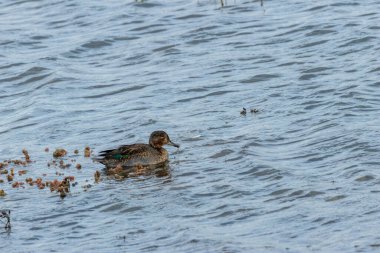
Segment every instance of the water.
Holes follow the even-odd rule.
[[[264,1],[264,7],[257,1],[229,1],[222,10],[218,1],[153,0],[142,3],[132,1],[14,1],[0,2],[0,160],[20,158],[22,148],[26,148],[35,162],[25,168],[29,171],[24,177],[62,178],[68,175],[74,175],[78,184],[63,201],[56,193],[31,187],[14,189],[6,182],[0,185],[9,195],[0,199],[1,208],[12,209],[12,231],[0,233],[0,252],[339,252],[378,252],[380,247],[379,225],[380,107],[379,27],[380,7],[378,1]],[[150,133],[158,129],[166,130],[173,141],[182,145],[179,151],[168,146],[171,162],[170,175],[162,177],[146,176],[119,181],[104,178],[98,185],[93,182],[94,171],[103,169],[101,165],[81,156],[74,156],[73,149],[82,150],[87,144],[94,149],[94,155],[101,150],[135,142],[147,142]],[[51,160],[51,153],[44,153],[45,148],[65,147],[69,152],[69,159],[76,158],[82,165],[82,170],[47,168],[46,163]],[[249,110],[246,116],[239,115],[243,106]],[[252,108],[258,108],[260,113],[250,114]],[[92,184],[86,192],[82,186]]]

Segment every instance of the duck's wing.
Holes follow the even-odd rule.
[[[147,145],[145,144],[134,144],[132,145],[123,145],[116,149],[101,151],[99,155],[101,159],[114,159],[119,160],[128,159],[132,156],[138,154],[144,153],[147,149]]]

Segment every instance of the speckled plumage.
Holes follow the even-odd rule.
[[[168,159],[168,152],[161,146],[166,145],[171,145],[176,147],[180,146],[170,141],[169,136],[163,131],[155,131],[150,135],[149,144],[140,144],[123,145],[116,149],[101,151],[98,161],[103,164],[109,168],[113,168],[119,165],[126,167],[131,167],[139,165],[145,166],[152,165],[157,165],[165,163]]]

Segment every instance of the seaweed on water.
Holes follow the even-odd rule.
[[[23,149],[22,152],[23,153],[25,157],[25,161],[28,163],[31,163],[32,162],[30,158],[30,156],[27,150],[25,149]]]
[[[100,172],[97,170],[94,175],[95,181],[95,183],[99,183],[100,179]]]
[[[86,146],[84,152],[84,157],[90,157],[91,155],[91,151],[90,147]]]
[[[66,150],[61,148],[57,148],[53,153],[53,157],[56,158],[62,157],[66,155],[67,153],[67,151]]]

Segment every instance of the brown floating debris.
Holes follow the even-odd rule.
[[[66,177],[61,181],[60,181],[56,179],[54,181],[48,182],[47,182],[46,186],[49,186],[51,192],[55,191],[59,193],[61,198],[64,198],[66,195],[70,190],[70,182],[75,180],[76,179],[72,176],[68,176],[70,177]]]
[[[49,182],[49,186],[51,191],[52,192],[57,190],[61,183],[61,181],[59,181],[56,179],[53,181]]]
[[[57,158],[65,156],[67,153],[68,152],[64,149],[58,148],[54,151],[53,156],[55,158]]]
[[[95,183],[98,183],[100,180],[100,172],[97,170],[94,175],[95,179]]]
[[[29,155],[27,150],[25,149],[23,149],[22,152],[23,153],[25,157],[25,161],[28,163],[31,163],[32,162]]]
[[[24,182],[14,182],[12,185],[13,188],[18,188],[23,186],[24,184]]]
[[[19,170],[18,172],[19,176],[23,175],[27,173],[27,170]]]
[[[65,164],[63,160],[60,160],[59,165],[60,168],[63,169],[67,168],[71,166],[71,164]]]
[[[6,196],[6,194],[4,190],[2,189],[0,189],[0,197],[2,197]]]
[[[66,177],[61,183],[57,191],[60,193],[60,197],[63,198],[67,195],[65,194],[68,193],[70,189],[70,178],[68,177]]]
[[[13,176],[9,175],[7,175],[7,178],[8,182],[14,181],[13,180]]]
[[[27,162],[26,161],[18,160],[10,160],[7,162],[12,163],[16,165],[22,165],[26,166],[27,164]]]
[[[38,185],[36,186],[39,188],[40,188],[42,184],[43,185],[44,184],[42,178],[38,178],[33,182]]]
[[[30,178],[26,178],[25,181],[27,183],[31,186],[35,185],[34,184],[33,181],[33,179],[29,177]]]
[[[91,151],[90,147],[86,146],[84,150],[84,157],[90,157],[91,153]]]
[[[25,185],[35,186],[39,189],[50,188],[51,191],[58,193],[63,199],[70,191],[70,183],[73,187],[79,183],[75,181],[74,176],[66,176],[63,180],[45,181],[41,178],[32,179],[32,177],[26,177],[18,181],[16,175],[21,176],[29,173],[27,169],[22,169],[16,165],[28,166],[29,163],[33,162],[27,150],[22,148],[22,152],[25,158],[21,160],[5,160],[0,163],[0,175],[4,174],[7,178],[0,179],[0,183],[9,182],[9,185],[15,188],[25,187]],[[82,169],[82,165],[76,161],[77,159],[68,158],[68,159],[63,158],[69,153],[63,148],[57,148],[52,154],[54,158],[47,162],[47,167],[52,167],[55,169],[62,168],[62,169],[70,167],[71,165],[75,165],[75,168],[79,170]],[[119,166],[111,170],[115,179],[123,179],[128,176],[128,172],[126,173],[121,166]],[[89,146],[84,147],[84,157],[91,157],[92,153],[93,152]],[[99,183],[101,180],[101,172],[97,170],[94,174],[95,183]],[[4,190],[0,190],[0,195],[5,196],[6,194]],[[60,176],[67,174],[56,171],[56,174]],[[47,173],[42,173],[44,180],[46,180]],[[79,154],[78,149],[74,149],[74,154]],[[92,186],[89,184],[84,187],[86,190]],[[11,167],[6,169],[9,164],[14,165],[14,168]],[[49,153],[49,149],[47,146],[44,151]],[[141,173],[142,171],[138,169],[137,174]],[[90,180],[86,180],[87,183]]]

